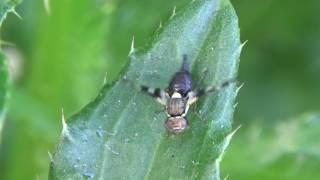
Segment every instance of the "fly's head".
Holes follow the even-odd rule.
[[[183,132],[188,126],[188,122],[184,117],[178,116],[176,117],[170,117],[166,120],[165,125],[166,128],[168,132],[175,134],[178,134]]]

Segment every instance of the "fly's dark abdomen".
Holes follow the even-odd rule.
[[[192,89],[192,80],[189,71],[189,65],[187,61],[187,56],[185,55],[183,55],[183,61],[180,69],[172,78],[168,88],[170,96],[171,94],[172,96],[173,92],[177,92],[184,96],[185,97],[189,91],[190,92]]]
[[[178,72],[177,72],[171,80],[171,81],[168,88],[169,90],[169,94],[172,95],[174,91],[175,92],[179,92],[181,95],[185,96],[186,94],[192,90],[192,81],[190,75],[191,74],[187,71],[180,71]]]

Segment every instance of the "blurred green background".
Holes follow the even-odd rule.
[[[25,1],[17,7],[16,11],[22,16],[22,20],[10,13],[1,30],[1,40],[13,43],[1,45],[10,59],[13,82],[9,111],[2,135],[2,143],[0,149],[0,179],[8,180],[23,179],[47,179],[49,160],[48,152],[53,152],[61,130],[61,107],[67,117],[77,112],[96,96],[102,86],[105,77],[108,82],[114,80],[123,66],[128,62],[128,54],[132,37],[135,36],[136,46],[142,46],[149,41],[160,22],[165,22],[176,5],[178,11],[188,0],[141,0],[137,1],[119,0],[42,0],[40,1]],[[238,98],[239,103],[235,117],[235,126],[242,125],[232,142],[222,163],[222,175],[231,179],[320,179],[320,113],[320,84],[318,80],[320,76],[320,23],[319,18],[320,0],[299,1],[295,0],[267,0],[263,1],[245,0],[231,0],[239,17],[242,41],[248,40],[241,57],[239,80],[245,83]]]

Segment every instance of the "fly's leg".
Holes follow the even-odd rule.
[[[141,91],[156,99],[160,104],[165,105],[167,104],[167,99],[166,92],[163,90],[159,88],[153,88],[142,85],[141,84],[140,89]]]
[[[141,91],[157,100],[160,104],[165,105],[166,105],[167,101],[167,93],[163,90],[159,88],[154,88],[143,85],[140,85],[133,82],[127,79],[122,79],[126,82],[130,84],[136,89],[139,91]]]
[[[188,97],[188,104],[190,105],[194,103],[201,97],[211,93],[217,92],[223,89],[231,84],[238,82],[234,79],[231,79],[224,82],[217,86],[210,86],[206,88],[202,88],[189,92]]]

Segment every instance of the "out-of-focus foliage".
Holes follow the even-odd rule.
[[[10,93],[9,86],[9,76],[8,63],[6,58],[1,49],[0,51],[0,143],[1,145],[2,130],[4,122],[5,115],[8,107],[8,98]],[[3,22],[6,18],[9,13],[14,13],[18,16],[19,16],[15,11],[15,6],[19,4],[20,0],[7,0],[3,1],[0,1],[0,27],[1,29],[2,25]],[[0,45],[5,42],[0,41]]]
[[[137,46],[144,44],[158,26],[160,21],[164,22],[170,15],[174,6],[181,7],[188,0],[150,0],[128,1],[113,0],[109,1],[99,0],[68,1],[64,0],[44,0],[50,4],[50,16],[45,10],[43,1],[25,1],[15,10],[23,17],[22,21],[12,14],[4,21],[1,39],[14,43],[14,47],[22,56],[23,71],[21,77],[15,84],[8,120],[4,128],[4,135],[0,153],[0,179],[43,179],[47,177],[49,159],[46,151],[53,150],[60,132],[60,111],[63,106],[67,117],[77,111],[95,96],[102,84],[105,71],[109,81],[116,76],[120,69],[126,62],[132,36],[135,36]],[[297,0],[267,0],[263,1],[245,0],[232,0],[240,20],[241,34],[242,40],[249,40],[242,54],[239,78],[245,84],[240,93],[238,109],[235,121],[243,126],[235,137],[238,142],[244,144],[249,140],[245,137],[255,126],[273,129],[289,127],[291,121],[305,112],[320,112],[320,84],[318,80],[320,65],[320,26],[319,15],[320,0],[307,0],[302,2]],[[243,162],[243,171],[248,171],[252,168],[261,168],[254,162],[246,164],[238,154],[249,150],[250,146],[239,149],[236,142],[227,153],[222,172],[234,179],[246,179],[247,173],[238,173]],[[260,179],[270,179],[269,173],[273,173],[274,177],[283,172],[293,158],[289,156],[280,160],[275,160],[273,165],[268,168],[260,175]],[[261,144],[268,144],[274,136],[270,131],[266,131],[264,136],[269,138],[260,137]],[[319,177],[320,173],[307,164],[309,176]],[[318,164],[317,158],[309,158],[307,163]],[[297,176],[293,177],[299,179],[303,174],[302,170],[297,170]],[[95,32],[105,38],[95,39]],[[251,177],[258,177],[254,173]]]
[[[229,153],[225,156],[224,166],[225,173],[229,174],[231,179],[247,180],[248,179],[261,179],[284,180],[315,179],[319,178],[320,156],[320,142],[317,137],[320,137],[320,118],[319,114],[309,114],[294,118],[289,120],[275,123],[273,127],[263,127],[263,125],[259,123],[253,123],[248,127],[237,137],[232,142]]]
[[[12,12],[13,13],[17,16],[19,17],[20,16],[16,13],[15,8],[15,6],[19,4],[22,1],[20,0],[1,0],[0,3],[0,26],[1,26],[3,22],[6,18],[8,14],[8,13]]]
[[[7,110],[8,102],[7,104],[9,94],[8,89],[9,91],[9,81],[8,68],[5,57],[1,52],[0,55],[0,144],[1,146],[2,134],[2,130],[4,122],[5,115]]]
[[[320,85],[319,81],[320,73],[320,50],[320,22],[317,14],[320,9],[320,1],[316,0],[307,0],[303,2],[296,0],[267,0],[262,2],[251,0],[234,0],[233,3],[239,16],[241,31],[241,37],[248,42],[242,54],[242,60],[240,68],[240,78],[245,84],[241,92],[239,99],[238,119],[243,123],[260,119],[273,127],[273,121],[288,119],[301,113],[320,110],[320,101],[316,100],[320,98]]]

